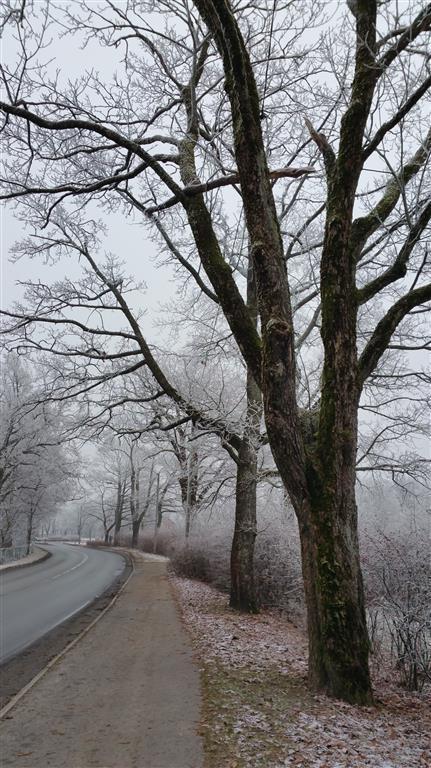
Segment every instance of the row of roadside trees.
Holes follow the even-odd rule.
[[[63,433],[64,417],[62,411],[44,400],[46,393],[41,382],[36,384],[34,380],[35,369],[27,365],[17,356],[11,354],[1,359],[0,426],[0,548],[8,548],[14,546],[23,547],[28,552],[35,535],[56,514],[63,503],[74,491],[77,466],[77,458],[63,445]]]
[[[352,702],[367,703],[372,698],[368,664],[369,647],[359,553],[355,490],[358,457],[367,471],[402,471],[423,481],[423,463],[411,453],[384,449],[399,423],[401,436],[421,432],[426,375],[411,354],[426,348],[425,310],[431,296],[426,235],[430,222],[429,126],[423,118],[430,81],[428,48],[431,7],[416,1],[400,11],[398,4],[359,0],[337,18],[336,36],[323,4],[236,4],[224,0],[162,3],[140,2],[90,4],[84,0],[69,8],[54,4],[22,13],[12,2],[2,21],[14,56],[3,70],[6,98],[0,104],[8,150],[3,197],[16,202],[19,215],[30,224],[31,233],[16,249],[16,256],[41,255],[50,261],[73,255],[82,267],[81,277],[49,284],[29,282],[24,303],[4,312],[10,347],[51,354],[58,399],[77,398],[94,427],[110,421],[115,408],[136,407],[134,420],[114,429],[137,436],[155,428],[171,434],[183,426],[216,436],[236,469],[236,516],[232,558],[232,605],[254,611],[253,558],[256,530],[256,485],[260,478],[278,477],[298,517],[308,621],[310,685]],[[144,335],[139,299],[142,286],[104,247],[103,225],[93,217],[97,206],[107,214],[131,214],[150,231],[177,274],[188,316],[191,306],[198,338],[194,345],[206,358],[217,349],[215,373],[204,389],[201,364],[179,374],[176,354],[162,354]],[[91,71],[65,83],[42,62],[46,29],[72,30],[80,42],[110,53],[114,77]],[[193,451],[188,451],[189,473],[182,498],[188,508],[194,498]],[[358,455],[359,413],[373,414],[367,439],[362,430]],[[237,380],[241,400],[226,395],[225,372]],[[162,412],[145,408],[161,402]]]

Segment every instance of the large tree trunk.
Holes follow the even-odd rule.
[[[298,515],[301,532],[310,638],[310,680],[312,685],[350,701],[367,703],[371,697],[368,668],[368,643],[364,615],[362,586],[358,558],[355,495],[356,428],[353,410],[357,405],[356,309],[355,260],[350,241],[354,199],[362,162],[362,144],[377,75],[375,64],[376,0],[358,3],[355,71],[349,104],[341,122],[338,158],[324,136],[314,131],[312,136],[323,153],[328,183],[327,217],[321,267],[322,336],[325,352],[317,446],[305,445],[296,398],[295,341],[289,289],[283,247],[265,154],[258,91],[249,55],[230,4],[227,0],[194,0],[213,35],[223,60],[226,88],[231,106],[236,157],[253,264],[256,271],[262,338],[261,380],[255,358],[244,344],[241,348],[249,364],[255,364],[256,378],[261,383],[268,436],[276,463]],[[233,332],[240,344],[243,339],[231,322]]]
[[[238,457],[236,484],[235,515],[235,528],[231,551],[231,579],[230,606],[238,610],[255,614],[258,609],[254,575],[254,556],[256,533],[256,516],[257,466],[262,408],[261,393],[248,366],[246,387],[247,393],[246,423]],[[250,259],[247,278],[247,305],[254,324],[257,325],[257,305],[256,288],[252,264]]]
[[[372,701],[371,687],[368,666],[369,644],[366,623],[363,586],[358,554],[357,517],[354,494],[341,502],[343,507],[335,512],[333,506],[325,507],[324,499],[316,499],[310,510],[302,511],[300,529],[301,535],[302,563],[307,609],[309,648],[309,682],[313,689],[324,690],[329,694],[353,703],[366,704]]]

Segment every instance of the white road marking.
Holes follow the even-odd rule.
[[[85,555],[83,559],[77,564],[71,568],[55,576],[51,577],[53,581],[54,580],[64,575],[73,571],[82,565],[87,561],[89,556]]]

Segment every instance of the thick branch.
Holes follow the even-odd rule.
[[[294,332],[289,288],[284,261],[283,247],[262,134],[259,97],[251,62],[231,5],[227,0],[196,0],[196,4],[214,38],[223,61],[226,89],[231,106],[235,151],[247,227],[250,239],[251,256],[256,277],[259,307],[262,324],[263,365],[260,379],[265,407],[265,418],[275,459],[294,498],[303,500],[307,494],[305,475],[305,455],[299,421],[295,384]]]
[[[379,74],[382,74],[398,56],[402,52],[423,32],[431,29],[431,3],[428,3],[420,12],[409,27],[406,28],[393,46],[386,51],[376,64],[376,69]]]
[[[418,102],[431,86],[431,75],[429,75],[417,89],[411,95],[395,114],[379,128],[374,136],[365,147],[362,154],[362,159],[364,163],[378,146],[386,134],[395,127]]]
[[[351,96],[347,109],[341,120],[339,149],[334,178],[337,193],[340,198],[344,195],[346,199],[346,208],[352,208],[357,183],[362,166],[362,145],[364,133],[372,102],[376,81],[375,59],[376,41],[376,0],[368,0],[363,2],[358,0],[358,11],[356,15],[356,39],[355,72],[352,85]]]
[[[431,283],[408,293],[396,302],[388,311],[384,317],[380,320],[359,359],[358,375],[359,385],[362,387],[366,379],[375,369],[380,359],[388,347],[391,337],[404,317],[415,307],[425,303],[431,301]]]
[[[185,196],[189,198],[199,194],[206,193],[214,189],[223,187],[237,185],[240,181],[239,173],[235,173],[206,182],[193,184],[184,187],[182,191]],[[269,171],[270,179],[275,180],[283,178],[299,178],[304,175],[308,175],[314,173],[315,169],[307,167],[286,167]],[[176,205],[179,201],[178,197],[174,196],[161,203],[147,208],[147,213],[151,214],[168,209]]]
[[[410,256],[422,233],[428,224],[431,218],[431,201],[424,208],[410,232],[394,263],[384,272],[357,292],[358,303],[363,304],[387,286],[405,276],[407,271],[407,266]]]
[[[116,145],[125,148],[143,160],[157,175],[180,201],[184,200],[183,192],[170,176],[150,154],[143,149],[139,142],[128,138],[110,128],[98,123],[80,119],[48,120],[22,107],[0,102],[0,110],[9,115],[13,115],[49,131],[63,131],[68,130],[85,131],[102,136],[111,141]]]

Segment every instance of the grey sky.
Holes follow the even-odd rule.
[[[160,304],[174,297],[175,293],[171,269],[164,267],[157,269],[153,262],[157,254],[155,245],[147,235],[147,229],[121,214],[107,216],[100,208],[96,216],[104,221],[109,230],[104,249],[112,252],[125,262],[125,271],[135,277],[137,282],[144,281],[148,289],[139,301],[140,308],[148,310],[142,325],[150,341],[160,342],[165,334],[155,325]],[[1,205],[0,275],[0,302],[3,309],[11,307],[12,303],[22,297],[22,288],[17,281],[40,279],[48,283],[66,276],[78,277],[80,270],[72,259],[64,259],[56,265],[45,265],[41,259],[21,259],[13,264],[11,257],[11,249],[14,243],[28,233],[24,225],[15,217],[12,205]],[[40,58],[48,61],[53,59],[51,70],[59,69],[60,81],[73,80],[92,67],[110,80],[121,57],[112,49],[105,49],[96,43],[82,50],[80,39],[76,36],[68,35],[61,38],[52,36],[52,43]],[[10,61],[14,54],[15,45],[8,35],[1,40],[0,55],[2,61]]]

